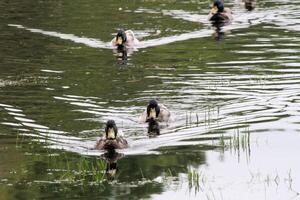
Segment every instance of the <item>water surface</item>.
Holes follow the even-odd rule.
[[[0,98],[0,190],[4,199],[36,199],[43,198],[58,199],[97,199],[101,198],[144,199],[201,199],[299,199],[300,173],[300,164],[297,157],[299,136],[300,75],[299,1],[259,1],[253,12],[246,11],[240,1],[229,1],[225,4],[234,11],[234,21],[218,31],[208,23],[209,2],[189,1],[132,1],[125,4],[121,1],[32,1],[1,1],[0,38]],[[130,148],[120,151],[120,155],[116,157],[118,170],[115,175],[105,173],[107,165],[102,152],[92,149],[98,138],[102,136],[105,123],[108,119],[114,119],[130,143]],[[147,125],[138,123],[138,118],[152,97],[166,105],[172,113],[172,122],[161,130],[161,136],[148,138]],[[127,52],[128,60],[123,60],[110,48],[109,43],[118,28],[132,29],[142,42],[137,48]]]

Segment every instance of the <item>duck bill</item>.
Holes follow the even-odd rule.
[[[156,117],[156,112],[154,108],[151,108],[149,114],[149,118],[151,118],[155,119]]]
[[[215,5],[211,10],[210,12],[213,14],[216,14],[218,11],[218,9]]]
[[[116,41],[117,41],[117,45],[122,45],[123,41],[124,40],[120,37],[118,37]]]
[[[113,128],[109,128],[108,130],[107,139],[115,139],[115,135],[114,130]]]

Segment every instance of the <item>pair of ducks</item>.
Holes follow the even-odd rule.
[[[125,30],[119,30],[117,33],[116,37],[111,41],[111,46],[116,47],[118,51],[122,51],[122,50],[126,49],[126,47],[132,48],[139,44],[139,40],[135,37],[135,35],[132,30],[128,30],[124,31]],[[227,22],[232,20],[232,13],[230,9],[228,8],[224,8],[224,4],[223,0],[215,0],[212,8],[209,14],[209,20],[215,22],[222,22],[226,21]],[[252,0],[243,0],[246,1],[254,1]]]
[[[232,14],[232,12],[229,8],[225,8],[224,5],[224,0],[214,0],[213,6],[209,14],[209,20],[215,23],[220,23],[229,22],[233,19]],[[250,11],[254,9],[256,5],[256,0],[242,0],[244,3],[245,8]]]
[[[162,104],[158,104],[156,100],[151,100],[147,106],[146,110],[145,110],[141,116],[139,121],[143,123],[147,123],[148,121],[148,134],[154,134],[158,135],[160,134],[160,130],[158,122],[168,122],[170,118],[170,112],[167,108],[167,107]],[[128,147],[128,143],[124,137],[118,135],[118,129],[114,120],[108,120],[106,124],[105,131],[105,136],[99,140],[96,144],[95,149],[101,150],[105,150],[109,152],[114,152],[116,148],[117,149],[123,149]]]

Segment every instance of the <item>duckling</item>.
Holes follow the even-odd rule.
[[[122,136],[118,136],[118,129],[116,125],[114,120],[108,120],[106,124],[105,131],[105,137],[101,138],[97,143],[95,147],[95,149],[102,150],[106,150],[110,152],[112,152],[116,149],[123,149],[128,147],[128,143]]]
[[[230,9],[228,8],[224,8],[224,4],[222,0],[214,0],[213,8],[211,10],[209,14],[209,20],[214,22],[231,21],[232,19],[232,13]]]
[[[115,46],[119,48],[123,47],[124,46],[131,47],[131,48],[138,44],[139,42],[139,41],[135,36],[132,30],[128,30],[124,31],[125,30],[119,30],[117,33],[116,37],[111,41],[111,45],[115,47]]]
[[[150,122],[148,121],[152,118],[157,120],[160,122],[168,122],[170,118],[170,112],[165,105],[161,104],[158,104],[156,100],[150,100],[146,110],[143,113],[140,118],[140,122]]]

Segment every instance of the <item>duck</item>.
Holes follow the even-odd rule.
[[[170,119],[171,114],[167,107],[166,106],[162,104],[158,104],[156,100],[152,99],[153,100],[150,100],[145,111],[142,114],[140,118],[140,122],[145,123],[145,122],[149,122],[149,120],[154,119],[158,121],[159,122],[164,122],[168,123]]]
[[[249,11],[251,11],[255,9],[256,5],[256,0],[243,0],[245,8]]]
[[[136,46],[139,42],[139,41],[135,36],[135,35],[132,30],[128,30],[124,31],[125,30],[119,29],[115,37],[112,39],[111,44],[113,47],[117,47],[119,49],[123,49],[125,45],[125,47],[127,47],[132,48]]]
[[[121,136],[118,136],[118,129],[114,120],[108,120],[106,124],[105,131],[105,136],[99,140],[96,144],[95,149],[101,150],[105,150],[109,152],[114,152],[116,148],[117,149],[121,149],[128,148],[128,143],[126,139]]]
[[[223,0],[214,0],[213,8],[211,10],[209,14],[209,21],[211,21],[215,23],[218,22],[222,22],[226,21],[227,22],[232,20],[233,19],[231,10],[228,8],[224,8],[224,5]]]

